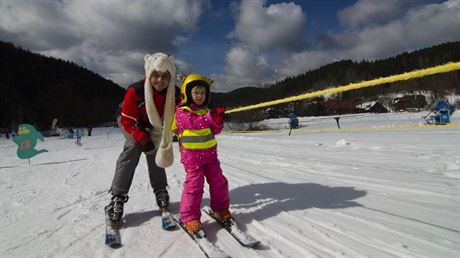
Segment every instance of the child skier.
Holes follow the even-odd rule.
[[[181,158],[181,162],[184,166],[186,174],[186,178],[184,183],[180,206],[180,220],[184,223],[187,230],[192,234],[201,234],[201,205],[203,193],[204,179],[208,182],[210,189],[210,206],[217,218],[226,225],[231,225],[232,218],[229,208],[229,203],[228,182],[222,172],[217,155],[217,143],[214,135],[220,133],[223,128],[223,114],[225,110],[221,108],[211,111],[207,107],[210,100],[210,87],[213,81],[203,75],[195,74],[190,74],[184,79],[181,89],[181,103],[176,107],[175,122],[172,127],[174,132],[178,135]]]

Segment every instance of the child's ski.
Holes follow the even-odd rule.
[[[176,228],[177,226],[176,222],[174,220],[173,216],[168,209],[161,209],[161,213],[162,227],[164,230],[171,230]]]
[[[222,250],[211,242],[206,238],[206,234],[202,228],[198,233],[194,234],[190,234],[187,230],[184,224],[178,218],[174,217],[173,216],[174,219],[180,226],[193,240],[199,247],[208,258],[230,258],[230,256],[228,255]]]
[[[253,247],[257,246],[260,242],[261,241],[257,240],[250,235],[242,231],[238,228],[238,224],[236,220],[232,217],[231,225],[225,225],[219,220],[214,216],[214,212],[208,207],[204,206],[206,207],[203,207],[203,211],[216,221],[220,225],[232,236],[242,245],[246,247]]]

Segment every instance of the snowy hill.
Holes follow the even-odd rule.
[[[243,248],[211,221],[203,220],[210,239],[233,257],[459,257],[460,250],[460,112],[456,113],[451,126],[421,127],[423,112],[342,117],[339,131],[333,117],[300,118],[302,127],[288,136],[285,127],[288,119],[268,120],[266,125],[283,130],[274,132],[225,134],[218,136],[219,155],[224,173],[229,180],[232,210],[245,230],[262,241],[262,246],[256,250]],[[93,129],[93,136],[82,138],[83,146],[79,147],[71,140],[48,138],[36,146],[50,150],[31,159],[31,165],[16,157],[17,146],[10,140],[0,139],[0,196],[1,202],[0,257],[205,257],[201,251],[182,230],[167,232],[161,229],[159,213],[148,180],[145,158],[141,159],[130,191],[122,231],[123,248],[113,250],[104,246],[104,221],[103,208],[108,202],[107,192],[110,186],[117,158],[123,146],[123,137],[117,128],[107,129]],[[176,162],[167,170],[173,211],[177,212],[184,175],[176,144],[175,149]]]

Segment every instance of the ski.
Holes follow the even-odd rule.
[[[234,238],[243,246],[248,247],[256,247],[259,243],[260,245],[260,241],[254,238],[250,235],[243,231],[239,229],[237,221],[233,217],[230,224],[231,225],[226,225],[216,218],[213,211],[208,207],[204,206],[206,207],[203,207],[203,211],[212,218],[228,232]]]
[[[105,224],[106,228],[105,239],[105,245],[106,245],[112,248],[118,248],[122,246],[121,242],[121,238],[119,230],[119,224],[121,223],[115,223],[111,222],[106,212],[105,217]]]
[[[202,229],[198,232],[195,234],[190,234],[187,230],[184,224],[178,218],[174,217],[173,217],[175,221],[193,240],[208,258],[230,258],[230,256],[228,255],[222,250],[207,239],[205,231]]]
[[[162,228],[165,230],[172,230],[176,228],[177,226],[177,225],[172,214],[171,213],[168,209],[161,209],[161,214]]]

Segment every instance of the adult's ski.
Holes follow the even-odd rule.
[[[115,223],[114,223],[110,220],[106,210],[105,215],[105,229],[106,227],[105,236],[105,245],[106,245],[112,248],[118,248],[122,246],[120,233],[119,230],[121,222]]]
[[[208,258],[229,258],[231,257],[222,250],[207,239],[205,231],[202,229],[196,233],[194,234],[189,233],[186,228],[184,224],[178,218],[174,217],[174,219],[179,226],[188,234]]]
[[[107,214],[105,214],[105,225],[106,229],[105,234],[105,245],[106,245],[112,248],[118,248],[122,246],[120,233],[119,229],[122,222],[114,223],[109,219]],[[165,230],[171,230],[177,227],[177,225],[173,218],[173,216],[170,212],[169,210],[161,210],[161,214],[162,228]]]
[[[168,209],[161,209],[161,214],[162,228],[165,230],[172,230],[176,228],[177,226],[176,222],[174,221],[174,217]]]
[[[225,224],[223,223],[215,217],[214,213],[209,207],[205,206],[202,210],[212,218],[228,232],[234,238],[243,246],[248,247],[256,247],[259,243],[260,245],[260,241],[256,239],[247,233],[239,229],[238,224],[234,217],[231,220],[229,224]]]

